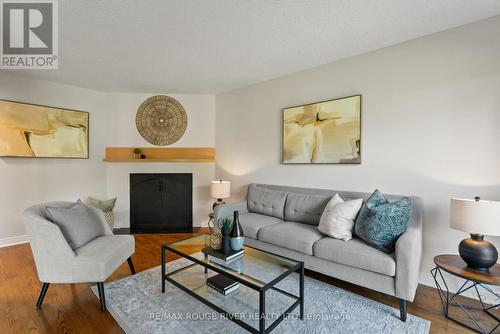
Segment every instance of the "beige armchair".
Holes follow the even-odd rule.
[[[105,230],[105,234],[92,240],[74,251],[69,245],[58,226],[47,219],[46,207],[69,207],[74,204],[70,202],[51,202],[30,207],[24,211],[23,217],[27,230],[36,266],[39,279],[43,284],[36,306],[40,308],[50,283],[73,283],[96,282],[98,288],[100,301],[102,310],[106,310],[104,287],[103,282],[123,263],[127,260],[132,274],[136,274],[131,257],[135,250],[135,241],[133,236],[127,235],[114,235],[105,220],[103,213],[99,210],[95,209]]]

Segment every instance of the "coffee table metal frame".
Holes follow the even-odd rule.
[[[300,319],[304,320],[304,262],[298,261],[275,254],[247,246],[244,248],[252,248],[258,251],[296,262],[297,264],[281,274],[279,276],[263,286],[260,286],[247,281],[232,273],[204,262],[188,254],[182,252],[168,245],[161,245],[161,271],[162,293],[165,293],[165,281],[169,282],[226,317],[240,326],[252,333],[259,334],[265,334],[269,333],[280,323],[298,306],[300,306]],[[257,329],[239,319],[233,314],[225,310],[202,297],[180,283],[171,278],[170,276],[197,265],[202,265],[205,269],[206,274],[209,269],[223,275],[227,276],[236,281],[258,292],[259,294],[259,328]],[[293,304],[272,323],[266,329],[266,292],[271,289],[296,300]],[[167,250],[193,262],[195,262],[184,267],[168,273],[166,271],[165,255]],[[274,286],[295,272],[299,273],[299,297]]]

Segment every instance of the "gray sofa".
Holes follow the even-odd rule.
[[[401,320],[406,321],[407,301],[413,301],[418,283],[422,248],[422,226],[423,206],[420,198],[412,197],[412,217],[404,234],[400,236],[396,243],[395,253],[387,254],[372,247],[355,237],[347,242],[324,235],[318,231],[317,226],[322,213],[330,198],[337,193],[345,200],[360,198],[367,199],[372,193],[352,192],[258,184],[250,184],[248,187],[247,200],[243,202],[220,205],[215,208],[214,213],[215,220],[233,215],[233,211],[239,211],[240,222],[244,231],[246,245],[305,262],[305,268],[399,298],[400,306]],[[400,199],[405,196],[387,195],[390,200]]]

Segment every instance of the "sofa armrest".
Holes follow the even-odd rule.
[[[395,287],[396,297],[412,302],[414,298],[418,284],[419,278],[422,253],[422,237],[423,215],[423,204],[421,199],[417,197],[412,197],[412,213],[411,220],[404,234],[400,236],[396,243],[395,252],[396,268]]]
[[[214,219],[216,227],[218,222],[220,218],[221,219],[228,217],[232,217],[234,211],[239,211],[240,214],[247,213],[248,211],[247,207],[247,203],[248,202],[244,201],[243,202],[222,204],[215,207],[214,212]]]

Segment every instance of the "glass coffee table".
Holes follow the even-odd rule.
[[[162,284],[162,293],[165,293],[165,281],[169,282],[242,327],[252,333],[269,333],[298,306],[300,306],[299,318],[304,319],[304,263],[250,247],[245,246],[245,253],[242,257],[226,262],[201,253],[201,250],[209,245],[209,234],[202,234],[184,240],[161,246],[162,268],[161,280]],[[222,274],[240,283],[238,291],[225,296],[213,290],[206,285],[206,279],[217,273]],[[167,273],[167,265],[165,261],[165,255],[167,251],[174,253],[188,260],[192,263],[182,267],[173,269]],[[293,286],[294,291],[285,291],[281,285]]]

